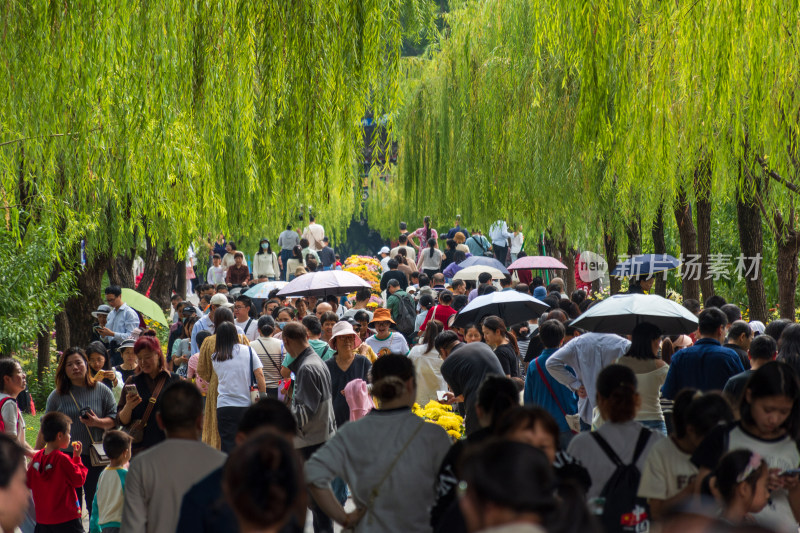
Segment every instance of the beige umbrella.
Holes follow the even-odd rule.
[[[480,274],[486,272],[491,274],[493,279],[502,279],[506,277],[501,271],[493,267],[481,265],[474,265],[461,270],[456,273],[453,279],[460,279],[473,281],[477,281]]]

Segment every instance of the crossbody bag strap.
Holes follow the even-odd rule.
[[[275,362],[272,358],[271,355],[260,339],[257,339],[257,341],[262,347],[267,357],[279,373],[280,372],[280,368]]]
[[[157,398],[161,391],[167,379],[166,377],[162,377],[156,386],[148,402],[148,405],[143,416],[141,420],[142,427],[145,427],[153,410],[157,400]]]
[[[543,372],[541,368],[537,358],[534,362],[540,377],[544,383],[548,390],[552,398],[556,403],[559,409],[562,413],[562,415],[567,416],[567,414],[565,410],[562,406],[559,400],[555,394],[549,382]]]
[[[69,393],[79,412],[79,417],[80,415],[81,408],[71,391]],[[89,434],[90,440],[92,444],[96,444],[96,442],[93,438],[91,430],[92,428],[86,426],[87,432]]]
[[[251,390],[256,383],[253,366],[253,357],[256,355],[252,347],[248,347],[248,352],[250,372],[250,384]]]
[[[366,511],[372,515],[371,511],[373,510],[375,501],[378,497],[380,488],[388,478],[404,453],[421,430],[426,421],[422,420],[410,437],[395,457],[390,465],[378,483],[374,486],[370,492],[369,500]]]
[[[643,452],[649,440],[651,432],[647,428],[643,428],[640,432],[634,453],[632,464],[636,463]]]

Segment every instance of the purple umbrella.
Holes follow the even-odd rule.
[[[462,268],[466,268],[472,266],[486,266],[494,268],[501,271],[505,276],[510,274],[502,262],[494,258],[473,255],[457,265]]]
[[[290,297],[313,296],[325,298],[330,295],[339,296],[347,294],[363,287],[371,288],[370,284],[355,274],[345,271],[331,270],[329,271],[315,272],[304,274],[293,279],[279,292],[277,296]]]
[[[528,256],[517,259],[508,268],[509,271],[527,269],[567,269],[568,267],[558,260],[552,257],[546,256]]]

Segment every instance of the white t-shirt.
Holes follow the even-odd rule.
[[[770,469],[776,468],[782,471],[797,468],[800,463],[800,454],[797,443],[787,436],[778,439],[764,440],[747,433],[738,422],[730,425],[717,427],[705,438],[693,455],[692,460],[695,465],[713,470],[723,454],[730,450],[745,449],[758,453],[766,462]],[[794,518],[788,499],[788,492],[784,489],[771,491],[770,503],[760,512],[753,515],[758,524],[780,531],[788,531],[797,532],[797,522]]]
[[[671,438],[659,439],[653,446],[648,454],[642,471],[638,493],[638,497],[665,500],[673,497],[693,481],[698,472],[698,468],[691,462],[691,455],[680,450]]]
[[[249,341],[255,341],[259,337],[258,324],[258,319],[248,319],[242,322],[235,321],[235,325],[241,328],[245,335]],[[246,327],[249,320],[250,322],[249,327]]]
[[[262,363],[251,347],[238,343],[234,348],[232,358],[222,362],[216,361],[212,354],[212,366],[218,377],[219,384],[218,391],[217,407],[250,407],[250,384],[255,381],[250,372],[251,359],[253,370],[263,367]]]
[[[16,437],[19,442],[25,443],[25,424],[24,419],[19,413],[17,401],[12,399],[4,402],[0,413],[4,422],[5,432],[8,436]],[[0,392],[0,401],[10,396]]]
[[[395,353],[404,355],[408,353],[409,349],[406,339],[400,334],[396,332],[391,332],[388,338],[378,340],[377,334],[369,337],[365,340],[366,344],[372,348],[377,355],[381,356],[380,351],[383,349],[388,349],[390,353]]]

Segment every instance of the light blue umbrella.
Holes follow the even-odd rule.
[[[486,266],[495,268],[501,271],[504,275],[508,276],[509,272],[502,262],[494,258],[473,255],[457,265],[463,268],[465,268],[472,266]]]
[[[286,286],[287,282],[283,281],[270,281],[266,282],[260,283],[252,287],[243,294],[254,299],[266,299],[269,297],[269,293],[276,289],[281,289]]]

